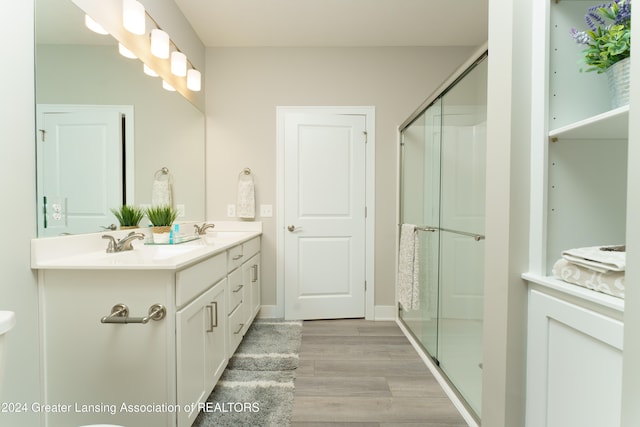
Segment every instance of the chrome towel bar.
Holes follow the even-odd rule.
[[[439,230],[442,231],[466,236],[471,237],[475,240],[478,241],[486,239],[484,235],[477,234],[461,231],[437,227],[427,226],[417,226],[415,231],[421,231],[434,232]]]
[[[122,324],[137,323],[146,324],[151,320],[160,321],[166,316],[166,308],[161,304],[155,304],[149,307],[148,316],[144,317],[129,317],[129,308],[124,304],[117,304],[112,307],[110,315],[101,318],[101,323],[111,323]]]

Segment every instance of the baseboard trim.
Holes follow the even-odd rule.
[[[396,321],[396,311],[395,306],[391,305],[390,306],[382,305],[376,305],[374,308],[374,320],[379,321]]]
[[[273,319],[276,318],[283,318],[284,314],[280,311],[276,305],[262,305],[256,317],[259,318]]]

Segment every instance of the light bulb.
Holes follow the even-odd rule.
[[[175,75],[181,77],[186,76],[187,68],[187,58],[185,54],[179,51],[175,51],[171,53],[171,72]]]
[[[151,53],[156,57],[164,59],[169,58],[170,48],[170,39],[168,33],[162,30],[158,29],[153,29],[151,32]]]
[[[86,27],[98,34],[105,35],[109,34],[105,29],[88,15],[85,15],[85,23]]]
[[[147,65],[143,63],[143,67],[144,73],[152,77],[157,77],[158,75],[154,70]]]
[[[126,58],[135,59],[137,58],[137,56],[123,45],[120,42],[118,45],[119,53]]]
[[[146,28],[146,15],[144,7],[138,0],[123,0],[122,4],[123,10],[123,27],[133,34],[140,35],[145,34]]]
[[[192,91],[200,91],[201,89],[201,74],[198,70],[194,69],[189,69],[187,72],[187,88]]]
[[[168,91],[176,91],[176,89],[171,85],[165,81],[163,79],[162,86],[163,88]]]

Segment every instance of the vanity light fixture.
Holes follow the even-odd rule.
[[[103,35],[107,35],[109,34],[104,28],[88,15],[85,14],[85,24],[87,28],[88,28],[94,32]]]
[[[187,58],[185,54],[179,51],[173,51],[171,54],[171,73],[177,76],[182,77],[186,76],[187,72]]]
[[[187,71],[187,88],[192,91],[200,91],[201,89],[201,75],[200,71],[197,70],[192,68]]]
[[[162,86],[165,90],[170,91],[176,91],[176,89],[171,85],[165,81],[163,79],[162,84]]]
[[[151,30],[151,53],[158,58],[165,59],[169,58],[170,48],[170,38],[168,33],[158,28],[156,28]]]
[[[152,77],[158,77],[158,74],[151,68],[147,65],[143,63],[143,67],[144,73]]]
[[[143,35],[146,31],[146,12],[144,7],[138,0],[123,0],[122,2],[123,16],[122,16],[124,28],[130,32],[137,35]]]
[[[123,56],[127,58],[133,59],[137,59],[137,56],[123,45],[120,43],[118,43],[118,47],[119,53]]]

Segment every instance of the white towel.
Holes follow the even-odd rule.
[[[401,228],[399,251],[398,280],[398,301],[406,311],[416,310],[420,308],[419,293],[419,240],[416,235],[416,226],[411,224],[403,224]]]
[[[251,174],[241,173],[241,174],[238,180],[237,198],[236,215],[240,218],[255,218],[255,191],[253,178]]]
[[[594,246],[590,247],[586,247],[570,249],[562,252],[562,258],[577,265],[602,273],[613,271],[625,271],[626,257],[626,252],[620,251],[602,250],[603,247],[606,248],[611,246]]]
[[[172,191],[170,179],[166,179],[155,179],[152,186],[152,205],[157,206],[172,205]]]

